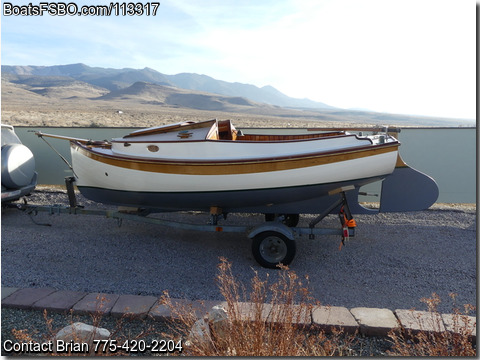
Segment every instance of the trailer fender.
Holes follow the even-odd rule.
[[[287,237],[290,240],[294,240],[294,232],[291,228],[280,222],[270,222],[268,223],[259,225],[254,228],[248,235],[249,238],[252,239],[257,235],[260,233],[267,231],[272,231],[280,233]]]

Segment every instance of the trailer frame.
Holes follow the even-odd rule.
[[[350,237],[355,236],[355,225],[352,221],[352,216],[348,206],[347,197],[344,191],[339,191],[341,196],[322,211],[310,222],[308,227],[290,227],[284,224],[285,216],[281,214],[275,217],[275,221],[267,221],[260,224],[247,226],[243,225],[218,225],[219,213],[210,211],[210,224],[196,224],[188,222],[181,222],[162,219],[148,216],[150,212],[142,208],[136,211],[97,209],[86,209],[78,204],[74,188],[75,177],[65,177],[65,182],[69,202],[69,206],[61,205],[38,205],[28,204],[25,197],[23,203],[9,203],[5,206],[20,210],[30,215],[35,215],[39,212],[45,212],[49,214],[94,215],[113,219],[117,219],[119,227],[123,220],[128,220],[169,227],[184,230],[211,232],[246,233],[248,238],[252,239],[252,252],[257,262],[264,267],[271,268],[278,268],[280,263],[288,266],[296,255],[296,238],[307,234],[309,239],[314,239],[316,235],[334,235],[341,236],[340,249]],[[338,207],[341,209],[339,215],[341,228],[316,228],[315,226]],[[223,214],[225,219],[227,214]]]

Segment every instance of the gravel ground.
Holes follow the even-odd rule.
[[[257,270],[262,279],[268,274],[273,282],[279,271],[261,268],[252,257],[250,240],[242,233],[202,233],[124,220],[122,226],[118,226],[117,221],[99,216],[38,214],[32,218],[39,223],[48,223],[52,226],[37,226],[26,214],[14,209],[2,209],[1,286],[16,287],[51,287],[61,290],[148,295],[160,295],[167,289],[173,298],[216,300],[222,299],[215,282],[220,255],[233,263],[233,274],[246,285]],[[452,303],[448,294],[457,293],[457,305],[476,304],[476,205],[436,205],[427,211],[356,216],[357,234],[339,251],[340,238],[336,236],[318,236],[314,241],[305,237],[298,239],[296,256],[290,267],[301,277],[308,275],[312,295],[324,305],[355,307],[370,307],[425,310],[427,306],[419,300],[436,292],[443,299],[438,310],[447,313],[452,311]],[[32,204],[66,204],[67,198],[62,190],[40,188],[27,200]],[[154,215],[167,219],[206,223],[209,215],[202,213]],[[229,215],[228,224],[257,224],[263,222],[263,215]],[[338,217],[331,215],[322,221],[321,226],[338,228]],[[89,208],[106,208],[101,204],[96,204],[78,196],[79,202]],[[301,219],[300,225],[307,226],[308,216]]]

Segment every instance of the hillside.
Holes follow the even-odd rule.
[[[2,74],[7,73],[18,75],[51,76],[63,76],[78,80],[112,91],[126,88],[139,81],[158,85],[171,86],[184,89],[200,91],[227,96],[243,97],[255,102],[285,107],[303,107],[325,109],[332,109],[333,107],[306,99],[297,99],[289,97],[270,86],[260,88],[253,85],[238,83],[232,83],[212,78],[208,76],[188,73],[183,73],[175,75],[166,75],[150,68],[138,69],[117,69],[94,67],[90,67],[84,64],[71,64],[69,65],[45,66],[17,66],[1,65]]]
[[[127,100],[136,101],[147,104],[195,109],[200,110],[229,111],[241,111],[241,107],[254,107],[261,108],[270,106],[264,104],[256,103],[245,98],[239,97],[232,97],[222,96],[200,91],[191,91],[170,86],[159,85],[140,81],[133,84],[129,87],[113,91],[96,99],[99,100]]]
[[[21,75],[7,74],[2,74],[2,87],[5,86],[12,88],[11,84],[15,84],[19,87],[31,92],[47,97],[55,99],[82,98],[92,98],[101,96],[109,92],[107,91],[109,90],[64,76],[43,76]]]

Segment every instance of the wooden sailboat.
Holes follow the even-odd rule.
[[[61,138],[71,141],[72,164],[77,186],[85,197],[103,203],[156,209],[160,211],[207,210],[217,206],[227,212],[278,209],[285,205],[323,197],[335,192],[356,189],[368,183],[383,179],[393,172],[397,163],[399,141],[388,133],[364,136],[342,130],[309,132],[301,135],[285,134],[257,135],[237,130],[229,120],[219,121],[215,119],[201,122],[186,122],[138,130],[110,141],[95,141],[44,134],[37,135]]]

